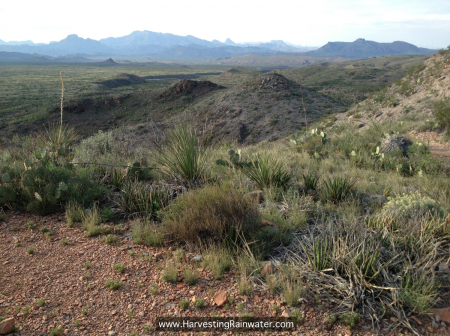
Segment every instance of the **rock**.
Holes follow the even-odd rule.
[[[420,321],[421,320],[416,317],[414,315],[412,318],[418,325],[422,325],[422,322]]]
[[[264,219],[261,222],[261,230],[268,228],[272,231],[274,232],[279,230],[279,226],[274,223]]]
[[[282,314],[282,317],[286,317],[286,318],[290,317],[290,312],[291,314],[292,309],[285,309]]]
[[[437,323],[433,320],[432,323],[432,328],[434,329],[438,329],[439,328],[439,324]]]
[[[227,301],[227,295],[225,291],[221,290],[222,291],[218,291],[214,296],[213,299],[216,305],[220,307],[226,303]]]
[[[195,256],[190,260],[196,262],[200,262],[202,259],[201,255],[197,255]]]
[[[387,137],[381,141],[381,144],[380,151],[385,153],[386,152],[397,149],[401,149],[403,153],[403,155],[407,157],[407,151],[409,146],[413,144],[413,142],[408,138],[400,136],[393,135]]]
[[[253,191],[246,194],[246,196],[255,202],[259,204],[263,202],[264,200],[264,191],[260,190],[256,190],[258,191]]]
[[[4,335],[12,331],[15,324],[15,319],[13,317],[6,319],[0,323],[0,335]]]
[[[450,323],[450,308],[443,308],[439,309],[433,309],[432,311],[435,316],[435,319],[438,321],[442,321],[448,323]]]
[[[441,271],[445,273],[450,274],[450,271],[449,264],[444,262],[441,262],[439,265],[439,271]]]
[[[110,332],[109,330],[108,335],[112,336],[116,335],[115,332],[111,331]]]
[[[275,273],[276,268],[275,267],[274,263],[271,261],[269,261],[265,263],[265,265],[261,271],[261,275],[262,277],[266,277],[268,275]]]
[[[261,224],[261,226],[278,226],[275,223],[268,221],[269,220],[262,219]]]

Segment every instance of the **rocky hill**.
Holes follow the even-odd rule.
[[[407,76],[395,82],[389,87],[373,95],[368,99],[351,108],[346,114],[337,114],[337,124],[349,122],[360,128],[366,128],[378,122],[392,122],[400,119],[414,121],[421,125],[422,129],[427,127],[430,129],[439,127],[434,120],[436,120],[437,104],[441,103],[445,105],[450,95],[450,50],[446,50],[434,55],[422,64],[410,69]]]
[[[229,90],[220,91],[214,96],[193,106],[187,117],[192,119],[199,129],[206,128],[215,140],[226,139],[230,140],[235,139],[244,144],[255,143],[265,140],[276,140],[302,127],[305,123],[305,117],[302,102],[302,98],[306,108],[307,122],[316,121],[324,115],[345,111],[345,107],[341,102],[308,88],[303,87],[279,74],[271,72],[255,77],[251,77],[239,85]],[[230,70],[226,74],[230,74]]]

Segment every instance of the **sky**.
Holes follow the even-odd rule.
[[[283,40],[290,43],[305,46],[321,46],[330,41],[341,41],[350,42],[360,38],[381,42],[405,41],[423,47],[439,49],[450,45],[450,0],[276,0],[231,0],[223,1],[199,0],[44,0],[0,0],[0,39],[6,41],[20,41],[31,40],[36,43],[47,43],[51,41],[58,41],[70,34],[76,34],[81,37],[98,40],[102,38],[125,36],[136,30],[145,30],[182,35],[191,35],[208,40],[217,39],[222,42],[229,38],[236,42]]]

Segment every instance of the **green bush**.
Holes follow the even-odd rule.
[[[410,271],[402,278],[401,288],[401,298],[406,306],[411,309],[414,313],[420,314],[424,314],[429,313],[436,303],[438,298],[439,292],[438,288],[433,281],[428,281],[430,280],[423,276],[412,276]]]
[[[447,97],[439,101],[434,104],[435,114],[436,118],[441,126],[445,128],[450,128],[450,98],[448,97]]]
[[[44,215],[53,212],[58,204],[63,204],[69,200],[74,200],[83,205],[91,204],[94,199],[100,199],[104,193],[104,190],[100,183],[92,181],[92,176],[88,176],[84,174],[80,174],[83,170],[75,170],[73,164],[70,163],[71,158],[69,150],[65,147],[60,147],[54,150],[50,150],[47,148],[37,149],[34,153],[34,158],[25,160],[24,165],[25,169],[10,169],[7,167],[2,167],[2,184],[0,187],[0,206],[3,204],[11,208],[18,205],[26,205],[27,210],[35,214]]]
[[[154,225],[146,222],[140,219],[137,219],[131,223],[132,237],[134,244],[144,244],[156,247],[162,246],[164,242],[164,234],[161,228]]]
[[[231,253],[228,249],[222,247],[216,246],[211,246],[202,256],[202,265],[204,268],[208,268],[211,272],[215,280],[219,280],[222,279],[224,273],[230,269],[233,264],[233,259]]]
[[[259,222],[259,213],[256,204],[234,189],[225,190],[218,186],[205,186],[204,188],[190,191],[184,194],[163,210],[163,227],[178,240],[198,242],[201,240],[217,239],[222,240],[230,236],[233,230],[246,232],[255,230],[258,226]]]
[[[178,272],[176,267],[175,264],[171,263],[168,263],[162,273],[161,278],[166,282],[173,283],[174,285],[177,281]]]
[[[85,232],[86,237],[92,237],[97,236],[103,234],[108,234],[114,229],[110,226],[106,225],[101,225],[102,219],[99,211],[97,206],[94,206],[91,210],[87,211],[82,220],[81,226]]]
[[[339,317],[340,321],[343,323],[350,329],[354,328],[359,323],[360,319],[360,315],[356,312],[347,312]]]
[[[110,289],[111,290],[116,290],[120,288],[121,288],[122,284],[123,283],[116,279],[112,279],[114,280],[107,280],[104,285],[106,287]]]
[[[429,197],[420,195],[420,193],[417,192],[409,194],[405,194],[395,197],[388,197],[389,201],[383,206],[383,210],[382,215],[392,217],[405,219],[406,220],[426,215],[428,212],[432,215],[443,216],[445,215],[445,210],[437,204],[437,202]]]
[[[158,154],[155,159],[157,163],[161,165],[169,172],[179,178],[191,181],[195,181],[202,180],[205,176],[209,151],[201,145],[201,141],[193,128],[185,126],[177,126],[174,130],[169,133],[168,138],[164,146],[157,146],[158,150]]]

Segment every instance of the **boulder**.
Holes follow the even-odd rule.
[[[442,308],[440,309],[434,309],[432,310],[436,320],[438,321],[442,321],[448,323],[450,323],[450,308]]]
[[[393,135],[387,137],[381,141],[381,145],[380,150],[383,153],[389,152],[389,151],[397,149],[401,149],[403,153],[404,156],[407,156],[407,151],[409,146],[413,144],[413,142],[408,138],[400,136]]]
[[[221,290],[216,293],[215,294],[213,298],[214,301],[216,305],[220,307],[224,305],[227,301],[228,299],[227,295],[225,291]]]
[[[11,318],[6,319],[0,323],[0,335],[4,335],[10,333],[13,329],[15,324],[15,320],[12,316]]]

